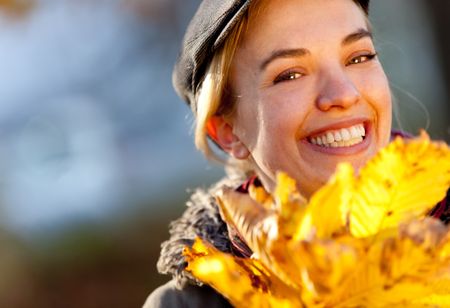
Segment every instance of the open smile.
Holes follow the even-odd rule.
[[[342,155],[350,155],[358,153],[365,150],[370,145],[371,135],[371,122],[364,120],[351,120],[324,128],[307,136],[303,141],[316,151],[329,154]]]
[[[315,145],[326,147],[334,147],[332,148],[341,147],[348,147],[362,142],[366,134],[365,129],[363,123],[344,128],[334,130],[330,130],[326,131],[322,134],[307,138],[309,142]]]

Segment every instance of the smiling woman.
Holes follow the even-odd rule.
[[[206,138],[212,139],[231,158],[227,164],[234,172],[207,192],[199,191],[194,194],[184,215],[172,225],[172,238],[164,244],[158,265],[160,272],[173,274],[175,280],[155,291],[148,300],[145,307],[223,307],[229,305],[227,301],[207,287],[195,287],[201,284],[186,271],[182,250],[185,245],[191,245],[195,237],[201,237],[222,251],[248,258],[252,253],[235,229],[221,219],[214,195],[223,186],[230,186],[246,194],[250,184],[263,187],[269,192],[274,192],[277,172],[284,171],[295,179],[300,193],[308,198],[328,181],[339,163],[349,162],[357,171],[381,149],[387,145],[391,137],[391,94],[387,78],[377,56],[368,19],[368,1],[345,0],[225,1],[203,0],[187,31],[181,55],[174,72],[174,83],[178,92],[190,105],[196,117],[196,145],[208,156],[212,155]]]
[[[268,2],[266,7],[250,22],[237,50],[232,64],[229,82],[232,94],[236,99],[235,113],[226,117],[216,115],[215,125],[218,144],[236,158],[249,160],[264,186],[272,192],[276,171],[283,170],[295,178],[302,193],[309,196],[327,181],[338,163],[344,160],[351,162],[355,168],[359,168],[382,147],[389,141],[391,122],[391,99],[388,83],[382,68],[375,55],[375,50],[363,11],[352,1],[324,1],[302,1]],[[312,139],[321,139],[323,144],[312,144]]]

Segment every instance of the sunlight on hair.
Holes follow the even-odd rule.
[[[206,75],[203,82],[198,98],[197,109],[197,115],[195,133],[195,143],[196,147],[202,151],[206,155],[204,156],[210,157],[212,152],[208,144],[206,136],[206,125],[209,118],[214,115],[218,107],[219,103],[217,99],[214,94],[217,92],[217,83],[213,82],[213,74],[210,70]],[[212,63],[210,67],[215,67]]]

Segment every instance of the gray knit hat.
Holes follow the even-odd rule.
[[[173,84],[179,96],[189,104],[193,110],[196,110],[195,98],[198,90],[204,78],[207,68],[211,61],[214,54],[221,46],[235,25],[245,13],[252,0],[203,0],[196,12],[189,25],[185,34],[180,54],[173,72]],[[368,14],[369,4],[369,0],[353,0],[361,5],[364,11]]]

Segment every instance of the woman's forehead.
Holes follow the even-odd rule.
[[[249,25],[242,41],[243,45],[256,45],[258,49],[264,46],[277,45],[281,44],[287,47],[299,47],[289,45],[297,45],[301,40],[304,44],[320,42],[322,38],[327,42],[333,43],[329,40],[334,37],[338,41],[347,35],[359,29],[367,29],[367,22],[363,11],[351,0],[260,0],[254,11],[249,13]]]

